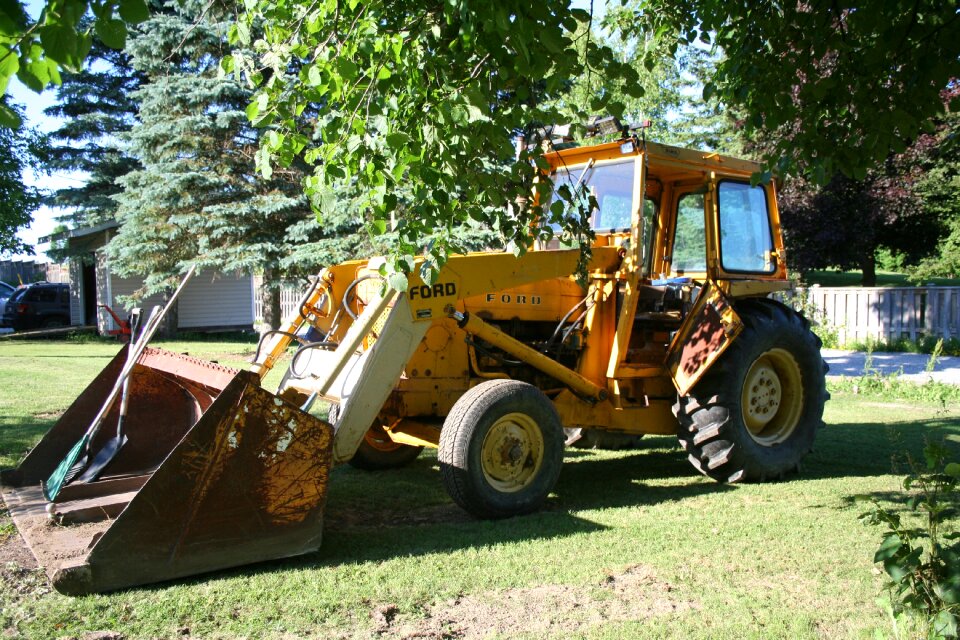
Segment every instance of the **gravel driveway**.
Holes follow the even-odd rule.
[[[885,374],[901,372],[903,379],[919,382],[923,382],[931,379],[950,384],[960,385],[960,357],[940,356],[932,373],[927,373],[926,369],[930,356],[923,354],[880,352],[873,352],[871,368]],[[866,361],[866,353],[833,349],[823,349],[821,353],[830,368],[828,377],[845,376],[851,377],[863,375]]]

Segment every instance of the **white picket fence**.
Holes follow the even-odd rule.
[[[902,338],[915,339],[922,336],[940,337],[946,339],[960,337],[960,287],[901,287],[841,288],[816,286],[794,292],[794,297],[805,297],[807,302],[804,306],[812,320],[837,329],[840,344],[854,341],[879,340],[890,341]]]
[[[297,312],[297,306],[303,296],[306,292],[308,285],[304,284],[303,286],[291,285],[285,285],[281,290],[281,318],[285,321]],[[264,317],[263,302],[259,293],[255,297],[254,306],[256,323],[261,323]],[[255,291],[259,292],[262,281],[262,276],[254,275],[254,283]]]

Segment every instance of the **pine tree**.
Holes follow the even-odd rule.
[[[72,227],[89,226],[114,219],[117,203],[113,198],[120,190],[117,179],[141,167],[140,163],[128,154],[121,138],[134,124],[139,105],[132,95],[144,81],[144,75],[133,69],[129,53],[105,46],[96,38],[82,72],[63,75],[62,83],[57,89],[57,102],[45,110],[46,115],[64,119],[63,125],[49,135],[49,147],[44,161],[51,171],[78,171],[87,174],[83,184],[58,190],[47,199],[48,204],[65,209],[65,214],[58,219]]]
[[[190,2],[170,5],[170,11],[152,17],[140,27],[140,34],[129,41],[127,50],[137,71],[146,75],[148,81],[132,95],[139,101],[139,121],[128,136],[131,153],[144,167],[119,179],[124,191],[116,196],[119,231],[108,247],[109,262],[118,274],[146,276],[142,294],[168,291],[189,262],[223,271],[260,271],[264,275],[266,322],[275,327],[280,321],[277,289],[284,279],[350,254],[342,238],[357,228],[351,212],[317,223],[301,188],[303,173],[295,167],[263,176],[256,175],[254,158],[262,131],[251,127],[244,111],[252,93],[235,79],[218,73],[219,60],[224,53],[230,12],[226,5]],[[332,241],[318,243],[307,251],[304,246],[325,238]]]

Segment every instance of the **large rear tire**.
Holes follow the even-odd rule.
[[[457,504],[478,518],[503,518],[532,512],[541,507],[558,480],[563,458],[564,436],[559,417],[551,401],[538,389],[530,384],[513,380],[491,380],[472,388],[457,401],[444,423],[441,433],[438,455],[444,486]]]
[[[685,397],[679,398],[673,409],[679,423],[678,436],[688,454],[689,461],[701,473],[721,482],[761,481],[781,478],[798,470],[802,458],[811,451],[817,430],[823,426],[824,403],[829,397],[825,387],[826,366],[820,355],[821,340],[811,332],[807,321],[791,309],[771,299],[742,300],[736,308],[744,323],[744,329],[712,368]]]

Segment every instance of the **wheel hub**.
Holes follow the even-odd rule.
[[[486,434],[481,450],[481,462],[485,479],[499,491],[509,492],[518,491],[531,483],[537,475],[541,466],[544,446],[539,427],[533,419],[525,414],[513,413],[502,417],[495,422]]]
[[[803,392],[799,366],[791,354],[784,349],[773,349],[763,354],[752,364],[745,377],[741,397],[741,411],[744,423],[753,439],[761,445],[772,446],[788,438],[799,422],[803,401]]]
[[[749,404],[746,408],[751,422],[754,426],[766,425],[775,415],[780,405],[782,396],[782,390],[779,378],[775,370],[767,362],[754,367],[751,378],[745,382],[750,388],[750,399]]]

